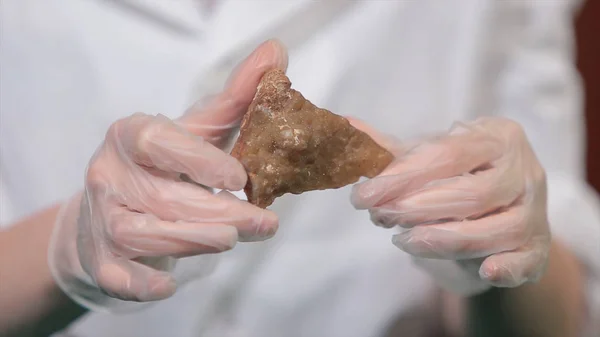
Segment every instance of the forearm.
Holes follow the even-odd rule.
[[[551,248],[548,269],[544,276],[538,283],[525,285],[515,288],[494,288],[480,295],[457,302],[459,306],[447,305],[453,301],[451,295],[446,296],[445,314],[447,326],[457,326],[456,319],[463,320],[459,324],[467,336],[478,337],[512,336],[517,337],[523,336],[532,337],[579,337],[585,313],[583,271],[574,255],[562,245],[555,241]],[[456,310],[465,314],[456,316]]]
[[[48,335],[53,331],[60,330],[85,312],[85,310],[70,300],[60,289],[54,281],[47,263],[47,252],[53,226],[60,207],[55,206],[34,215],[19,222],[6,231],[0,233],[0,283],[2,287],[0,294],[0,305],[3,309],[0,319],[0,335],[9,334],[15,334],[20,336],[35,335]]]

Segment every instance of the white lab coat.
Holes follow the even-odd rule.
[[[572,4],[567,1],[424,0],[418,1],[357,1],[291,47],[289,75],[295,87],[318,105],[338,113],[360,117],[380,130],[405,140],[448,129],[453,122],[493,113],[512,118],[522,123],[549,176],[550,216],[554,233],[574,249],[590,271],[588,294],[591,315],[598,317],[600,262],[600,217],[595,196],[584,183],[583,130],[580,83],[573,62]],[[81,188],[86,164],[112,121],[138,111],[177,117],[208,86],[221,81],[210,69],[227,68],[245,44],[269,37],[277,37],[281,30],[272,28],[279,22],[302,32],[302,23],[316,20],[314,15],[303,15],[305,8],[320,3],[306,0],[264,1],[221,0],[212,14],[196,1],[93,0],[3,1],[1,13],[1,114],[0,135],[1,223],[6,223],[68,197]],[[409,256],[390,244],[391,231],[372,226],[365,212],[354,211],[348,200],[349,188],[282,197],[273,207],[281,219],[280,231],[273,240],[262,243],[241,244],[221,257],[219,268],[212,276],[186,286],[173,297],[142,311],[125,315],[91,314],[73,325],[70,332],[77,336],[216,336],[224,337],[319,336],[381,336],[394,319],[406,316],[425,300],[433,285],[428,275],[413,265]]]

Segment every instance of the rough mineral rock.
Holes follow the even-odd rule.
[[[348,120],[324,109],[320,109],[307,100],[297,91],[291,89],[291,82],[281,70],[272,70],[264,75],[258,87],[257,92],[242,122],[239,135],[231,154],[242,163],[246,170],[249,178],[245,190],[249,202],[263,208],[271,205],[274,199],[286,193],[300,194],[306,191],[339,188],[355,182],[362,176],[373,177],[380,173],[393,159],[393,155],[379,145],[366,134],[351,126]]]

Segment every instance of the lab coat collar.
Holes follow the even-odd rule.
[[[290,33],[295,36],[302,35],[302,23],[311,26],[318,26],[319,16],[323,16],[327,20],[330,12],[343,9],[354,2],[349,0],[332,0],[322,1],[300,0],[254,0],[250,1],[236,0],[217,0],[211,11],[204,3],[205,0],[180,0],[174,1],[152,0],[109,0],[121,9],[130,11],[136,15],[150,21],[178,34],[201,39],[206,52],[208,65],[221,66],[225,63],[229,64],[241,61],[240,55],[246,55],[260,43],[270,38],[279,37],[277,29],[289,22],[294,22],[293,30],[301,31]],[[304,17],[299,18],[295,17],[296,13]]]
[[[198,36],[208,23],[209,15],[206,6],[201,5],[204,0],[180,0],[174,1],[152,0],[109,0],[108,2],[112,3],[120,9],[128,11],[153,23],[164,27],[164,28],[179,34],[189,36]]]
[[[309,39],[337,16],[352,8],[356,2],[347,0],[329,0],[325,1],[295,0],[278,1],[268,0],[245,1],[229,0],[220,3],[208,28],[203,44],[206,48],[207,60],[191,92],[192,103],[208,93],[216,93],[222,88],[228,75],[242,59],[248,55],[257,45],[270,38],[279,38],[292,50],[302,45]]]
[[[211,20],[211,25],[206,27],[209,31],[207,44],[215,61],[220,58],[227,57],[242,45],[251,41],[259,41],[268,39],[274,37],[269,34],[271,28],[301,9],[310,4],[311,0],[287,0],[283,1],[263,0],[248,1],[232,0],[221,0],[218,5]]]
[[[216,93],[221,89],[230,73],[257,45],[266,40],[275,37],[280,37],[277,31],[278,27],[286,26],[288,20],[304,8],[311,4],[311,0],[292,0],[280,1],[258,0],[254,1],[222,0],[218,5],[211,19],[211,23],[206,26],[206,32],[203,44],[206,49],[206,58],[202,72],[198,77],[191,92],[191,103],[208,94]],[[312,1],[312,5],[319,4]]]
[[[242,45],[250,43],[256,44],[272,37],[269,33],[273,27],[292,17],[295,12],[300,11],[309,4],[313,6],[319,3],[308,0],[254,0],[250,1],[236,0],[218,0],[211,12],[203,4],[203,0],[180,0],[174,1],[152,0],[109,0],[121,9],[128,10],[143,18],[179,34],[201,38],[202,44],[206,47],[209,64],[217,64],[221,58],[232,57],[232,53],[239,50]]]

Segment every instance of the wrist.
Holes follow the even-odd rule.
[[[4,332],[21,336],[30,336],[49,335],[53,332],[61,329],[86,311],[74,304],[62,291],[54,279],[47,263],[50,238],[60,206],[54,206],[24,219],[15,224],[7,231],[0,234],[0,270],[8,271],[3,274],[0,288],[4,287],[11,291],[0,292],[0,304],[11,310],[3,312],[0,322],[0,336]]]

